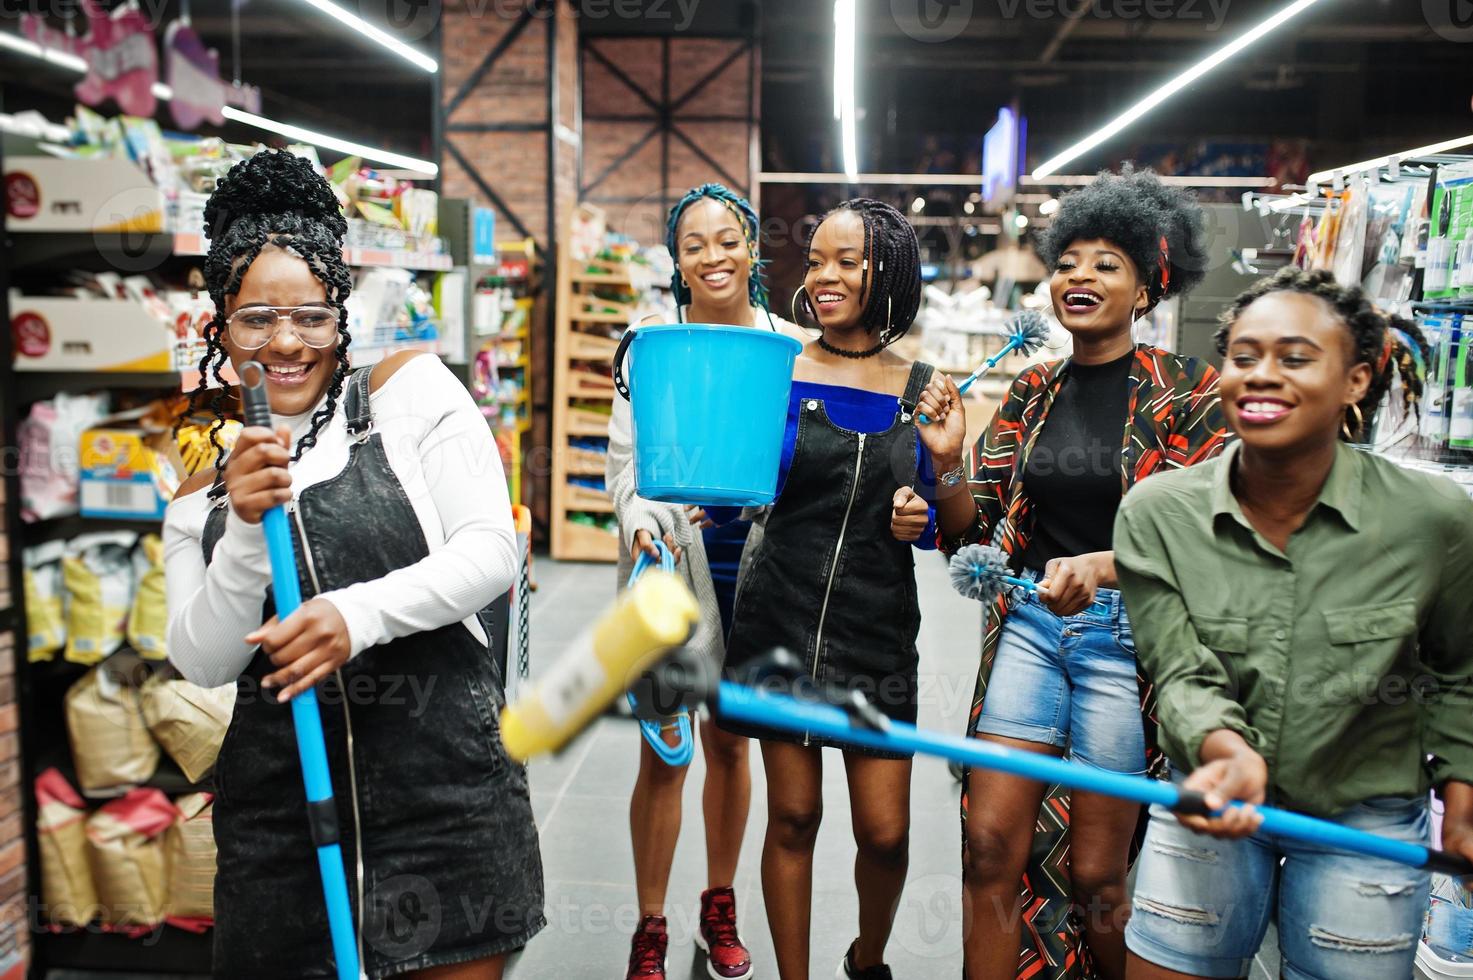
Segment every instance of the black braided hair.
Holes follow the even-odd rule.
[[[308,432],[297,441],[293,461],[314,445],[319,431],[333,417],[349,371],[348,348],[351,341],[345,306],[354,282],[341,252],[348,225],[330,185],[307,160],[285,151],[263,150],[230,168],[204,207],[205,233],[211,242],[203,275],[216,312],[204,332],[206,347],[200,366],[202,382],[190,395],[190,409],[198,405],[208,389],[203,379],[213,377],[218,386],[212,390],[208,404],[216,419],[210,430],[210,441],[216,452],[216,470],[224,467],[224,451],[218,437],[225,421],[226,388],[221,372],[228,355],[224,344],[226,297],[238,293],[243,278],[262,248],[269,244],[285,249],[305,260],[326,289],[328,301],[338,310],[339,341],[335,350],[337,364],[328,387],[326,403],[313,415]]]
[[[860,323],[869,334],[878,335],[878,343],[887,346],[902,338],[911,327],[919,309],[922,288],[918,239],[907,218],[890,205],[867,197],[843,201],[810,227],[804,251],[805,267],[817,229],[827,218],[843,209],[860,215],[864,229],[863,255],[866,263],[861,274],[861,295],[865,300]],[[802,311],[812,319],[814,313],[805,287],[802,291]]]
[[[1377,310],[1359,286],[1343,286],[1326,270],[1307,271],[1293,266],[1279,270],[1274,276],[1259,280],[1238,296],[1221,316],[1214,338],[1218,353],[1225,356],[1232,326],[1247,307],[1260,298],[1276,292],[1293,292],[1316,297],[1324,301],[1350,333],[1355,352],[1352,363],[1368,363],[1374,375],[1365,396],[1358,405],[1361,422],[1354,411],[1347,408],[1345,422],[1351,441],[1365,441],[1377,411],[1390,386],[1393,371],[1401,377],[1404,406],[1419,417],[1424,384],[1423,367],[1430,348],[1419,326],[1401,316],[1388,316]]]
[[[1059,258],[1074,242],[1101,239],[1121,247],[1132,261],[1139,279],[1147,288],[1150,308],[1167,297],[1188,292],[1204,278],[1207,262],[1203,211],[1191,192],[1164,184],[1151,169],[1138,170],[1127,162],[1118,176],[1104,170],[1092,183],[1063,197],[1053,221],[1038,239],[1039,256],[1050,269],[1057,268]],[[1162,238],[1166,241],[1166,283],[1162,286]]]

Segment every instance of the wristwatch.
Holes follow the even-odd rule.
[[[938,476],[938,482],[940,486],[947,488],[953,488],[964,482],[966,478],[966,474],[964,465],[959,465],[951,470]]]

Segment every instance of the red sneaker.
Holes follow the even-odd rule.
[[[667,964],[668,935],[665,917],[650,915],[642,919],[634,935],[626,980],[665,980]]]
[[[695,943],[708,954],[707,972],[715,980],[749,980],[753,975],[750,955],[739,937],[736,924],[736,901],[732,887],[710,889],[702,893],[700,927]]]

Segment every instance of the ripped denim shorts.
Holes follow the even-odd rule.
[[[1410,975],[1429,900],[1430,873],[1387,861],[1334,851],[1312,844],[1261,833],[1242,840],[1220,840],[1186,830],[1164,807],[1152,806],[1147,835],[1138,860],[1132,912],[1126,931],[1127,948],[1150,963],[1194,976],[1230,978],[1247,977],[1272,915],[1277,918],[1281,976],[1287,980],[1406,980]],[[1420,844],[1430,843],[1430,821],[1426,799],[1370,798],[1330,818],[1332,822]]]

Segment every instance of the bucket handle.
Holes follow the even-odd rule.
[[[624,332],[614,355],[612,376],[617,391],[626,401],[630,400],[630,389],[623,373],[623,362],[630,345],[635,338],[636,328],[630,325]]]
[[[689,765],[693,757],[694,743],[689,713],[682,713],[676,721],[674,727],[677,732],[677,745],[671,746],[664,739],[665,726],[661,722],[640,720],[639,725],[643,736],[658,758],[671,767],[683,767]],[[655,540],[654,544],[659,554],[660,569],[668,573],[673,573],[675,568],[674,556],[663,541]],[[645,570],[655,563],[643,550],[637,558],[626,587],[632,587]],[[638,712],[638,702],[632,690],[626,693],[630,708]],[[626,338],[633,333],[632,329],[626,332]]]

